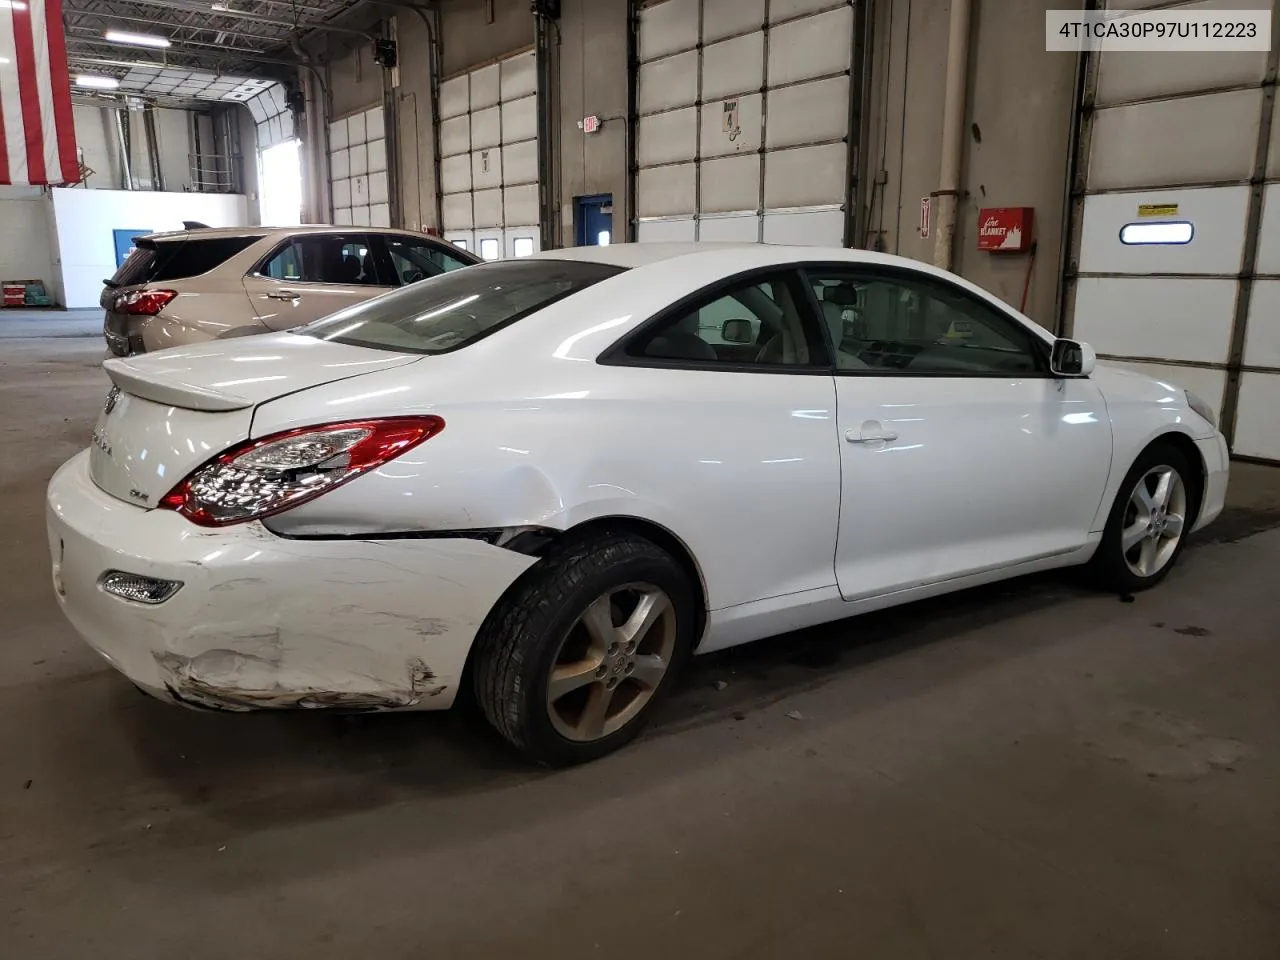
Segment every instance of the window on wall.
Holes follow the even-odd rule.
[[[484,238],[479,241],[479,252],[481,257],[486,260],[499,260],[501,255],[500,248],[500,241],[495,238]]]
[[[290,242],[270,257],[259,270],[259,274],[271,279],[287,282],[305,282],[350,285],[391,286],[395,282],[389,278],[380,278],[375,258],[371,253],[368,238],[334,235],[325,235],[299,238]]]
[[[891,372],[906,376],[982,376],[1037,375],[1044,369],[1032,335],[1015,320],[960,289],[922,277],[897,276],[875,277],[811,270],[809,276],[835,351],[837,369],[844,371]]]
[[[516,237],[513,242],[513,252],[515,257],[526,257],[534,254],[534,248],[533,239],[528,237]]]

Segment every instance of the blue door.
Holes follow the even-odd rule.
[[[612,238],[612,215],[613,203],[611,194],[600,194],[575,198],[576,215],[575,220],[576,245],[610,245]]]

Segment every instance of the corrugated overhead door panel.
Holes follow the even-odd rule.
[[[770,30],[768,60],[768,83],[770,87],[848,70],[852,51],[851,40],[854,13],[849,5],[835,10],[781,24]]]
[[[501,186],[503,181],[502,176],[501,151],[498,147],[479,151],[474,151],[471,155],[472,160],[471,169],[472,183],[475,190],[489,189]]]
[[[677,165],[643,168],[638,171],[637,195],[639,216],[644,217],[668,216],[690,214],[695,208],[696,198],[695,171],[693,163]]]
[[[537,155],[537,141],[524,141],[502,147],[502,163],[504,175],[504,181],[507,185],[530,184],[536,185],[538,178]]]
[[[510,102],[503,102],[501,109],[501,134],[503,143],[532,140],[537,136],[536,96],[527,96]]]
[[[693,105],[697,101],[698,56],[696,52],[690,52],[650,63],[641,64],[638,87],[638,104],[641,115],[677,107]]]
[[[830,144],[821,146],[775,151],[766,154],[764,201],[767,209],[813,206],[841,203],[844,196],[847,171],[844,144]]]
[[[704,43],[711,43],[727,37],[762,27],[765,21],[765,0],[704,0],[702,28],[702,38]]]
[[[468,116],[464,115],[444,120],[440,124],[440,143],[442,156],[449,156],[470,151],[470,122]]]
[[[737,211],[750,211],[754,213],[758,208],[760,189],[760,171],[758,157],[754,156],[729,157],[704,161],[702,179],[702,210],[707,213]]]
[[[1171,55],[1167,52],[1109,51],[1101,60],[1095,104],[1101,106],[1126,101],[1194,93],[1221,87],[1260,83],[1265,75],[1267,54],[1263,52],[1207,51]],[[1229,9],[1270,9],[1271,0],[1206,0],[1177,7],[1177,13]]]
[[[695,148],[697,140],[697,112],[694,107],[639,118],[637,146],[637,160],[643,166],[651,166],[664,163],[692,161],[695,156]]]
[[[639,54],[642,59],[647,60],[694,48],[698,44],[699,30],[699,0],[665,0],[642,9],[639,19]]]
[[[496,105],[500,102],[500,63],[492,65],[470,72],[470,108],[472,112]]]
[[[816,142],[839,140],[844,137],[848,122],[849,78],[845,75],[815,82],[805,83],[770,91],[768,124],[766,146],[771,149]]]
[[[1105,50],[1095,54],[1085,101],[1095,109],[1083,112],[1080,142],[1089,152],[1076,160],[1085,172],[1085,195],[1078,200],[1075,269],[1069,276],[1073,334],[1092,343],[1101,356],[1196,391],[1221,412],[1233,452],[1280,461],[1280,419],[1274,416],[1280,375],[1265,372],[1280,366],[1280,191],[1266,183],[1260,200],[1251,181],[1280,178],[1280,124],[1271,122],[1268,142],[1260,145],[1262,110],[1277,108],[1263,95],[1267,75],[1274,72],[1273,54],[1257,52],[1136,53]],[[1191,3],[1159,3],[1171,11],[1274,10],[1274,0],[1202,0]],[[1116,0],[1108,7],[1151,7],[1153,0]]]
[[[830,9],[839,5],[839,0],[771,0],[769,7],[769,20],[774,23],[794,18],[804,14],[808,14]]]
[[[516,245],[507,228],[520,227],[521,237],[539,221],[536,107],[536,58],[531,50],[476,69],[442,84],[440,132],[444,235],[491,260],[527,252],[525,243]]]
[[[476,229],[483,228],[501,227],[503,220],[503,198],[501,189],[492,189],[486,190],[476,189],[472,196]]]
[[[1249,180],[1258,136],[1261,92],[1258,88],[1200,96],[1154,101],[1098,110],[1094,117],[1093,152],[1087,171],[1090,190]]]
[[[501,100],[506,102],[534,95],[536,91],[536,58],[534,52],[530,52],[504,60],[500,65]]]
[[[1259,274],[1280,275],[1280,184],[1266,184],[1264,189],[1263,206],[1260,224],[1256,269]]]
[[[471,172],[471,154],[467,153],[448,157],[441,158],[441,190],[446,194],[470,191],[472,187]]]
[[[1280,408],[1280,374],[1246,371],[1241,376],[1241,381],[1233,451],[1240,455],[1262,458],[1271,460],[1280,459],[1280,418],[1275,414]]]
[[[538,222],[539,218],[538,207],[538,191],[536,183],[506,187],[504,193],[504,204],[506,221],[512,225],[524,225]]]
[[[702,96],[703,100],[724,98],[759,90],[764,84],[764,33],[759,31],[707,46],[703,49],[703,75]]]
[[[348,127],[346,119],[331,122],[330,126],[329,146],[331,150],[335,150],[345,148],[349,145],[348,134]]]
[[[1087,273],[1166,274],[1234,275],[1240,271],[1250,190],[1247,186],[1164,190],[1145,192],[1096,194],[1085,197],[1081,233],[1080,271]],[[1188,242],[1175,244],[1125,243],[1132,229],[1155,230],[1158,224],[1190,223],[1191,237]],[[1176,213],[1159,216],[1143,216],[1143,210],[1176,209]]]
[[[440,114],[442,118],[465,116],[470,109],[469,86],[469,77],[464,75],[441,83],[439,92],[440,108]]]
[[[489,108],[479,110],[471,113],[471,144],[473,151],[500,145],[502,139],[501,110],[497,105]]]
[[[1280,280],[1256,280],[1253,286],[1247,323],[1243,362],[1246,366],[1275,368],[1280,370]]]
[[[446,232],[471,229],[473,225],[472,194],[468,192],[456,194],[445,194],[442,199],[443,217],[446,227]]]
[[[762,96],[758,93],[736,98],[730,101],[714,101],[703,105],[702,113],[700,151],[703,158],[731,155],[757,154],[760,148]]]
[[[1225,279],[1114,278],[1080,277],[1076,294],[1075,335],[1091,344],[1102,355],[1223,365],[1227,359],[1237,282]]]
[[[828,0],[703,0],[699,34],[695,0],[670,0],[642,8],[638,26],[641,63],[639,67],[636,182],[638,237],[685,236],[688,225],[650,230],[643,225],[648,218],[691,220],[695,238],[746,238],[754,228],[752,239],[816,229],[814,242],[841,242],[848,189],[849,72],[853,37],[853,4]],[[777,220],[784,213],[821,212],[820,218]]]

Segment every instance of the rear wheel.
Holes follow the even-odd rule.
[[[1103,586],[1125,592],[1133,592],[1154,586],[1168,574],[1180,554],[1194,518],[1198,495],[1191,466],[1177,448],[1161,444],[1148,449],[1136,461],[1123,482],[1091,566]]]
[[[476,642],[474,669],[475,698],[492,726],[523,753],[541,763],[558,766],[593,760],[622,746],[639,733],[691,650],[696,619],[694,593],[680,564],[651,542],[619,531],[573,536],[555,547],[493,611]]]

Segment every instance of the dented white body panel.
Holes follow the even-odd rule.
[[[473,540],[299,541],[276,537],[256,522],[220,529],[200,529],[171,511],[138,508],[105,494],[90,479],[87,452],[64,464],[49,484],[48,525],[56,591],[63,611],[78,632],[114,666],[150,693],[194,705],[236,710],[266,707],[344,707],[356,709],[442,709],[452,704],[471,643],[489,609],[534,559]],[[183,583],[171,600],[153,607],[121,601],[98,588],[100,574],[113,568]]]

